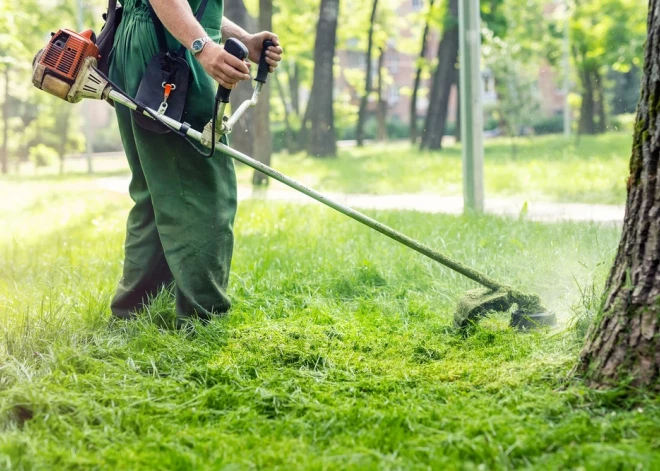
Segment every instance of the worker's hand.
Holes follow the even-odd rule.
[[[250,79],[249,70],[250,64],[237,58],[225,51],[224,47],[214,42],[211,42],[206,44],[203,50],[197,55],[197,59],[208,74],[222,86],[229,89],[233,89],[239,81]]]
[[[248,49],[249,53],[249,59],[257,64],[260,59],[262,51],[263,43],[266,40],[270,40],[273,42],[274,46],[269,47],[266,53],[266,61],[269,66],[269,71],[272,73],[282,58],[283,49],[280,45],[278,37],[276,34],[265,31],[251,35],[250,35],[244,43]]]

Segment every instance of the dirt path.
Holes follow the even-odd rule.
[[[461,214],[463,210],[463,201],[461,196],[441,196],[429,194],[379,195],[333,193],[329,192],[324,195],[357,209],[392,210],[411,210],[430,213]],[[564,221],[589,221],[605,223],[621,223],[624,216],[624,206],[594,204],[539,202],[528,202],[526,217],[531,220],[551,222]],[[272,186],[265,192],[254,193],[250,186],[239,186],[239,200],[258,199],[303,204],[314,203],[312,199],[277,182],[272,182]],[[492,197],[486,199],[486,211],[491,214],[518,217],[526,201],[520,199]],[[106,190],[127,193],[129,177],[111,177],[97,180],[98,186]]]

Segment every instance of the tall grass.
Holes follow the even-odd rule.
[[[1,182],[2,230],[0,237],[0,469],[494,469],[519,468],[652,469],[658,466],[660,403],[654,398],[637,397],[634,402],[622,402],[617,392],[601,393],[586,390],[578,383],[564,383],[582,341],[573,331],[543,331],[523,335],[507,328],[507,318],[497,317],[486,321],[467,338],[451,329],[452,308],[458,296],[473,285],[469,281],[320,206],[290,206],[252,202],[241,204],[236,225],[237,239],[230,293],[235,304],[229,316],[182,331],[169,329],[174,304],[168,292],[163,292],[136,322],[110,322],[107,305],[121,270],[121,253],[127,197],[102,193],[83,179],[43,185]],[[517,287],[539,292],[565,323],[571,317],[571,308],[584,297],[577,286],[602,286],[619,235],[615,227],[582,224],[548,225],[486,217],[455,217],[404,212],[379,212],[376,217]]]

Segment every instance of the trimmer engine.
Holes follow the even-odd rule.
[[[101,99],[107,98],[104,94],[109,92],[108,82],[95,68],[99,55],[99,50],[95,43],[95,36],[92,30],[76,33],[70,30],[64,29],[53,34],[51,39],[47,46],[38,52],[33,62],[33,84],[38,88],[71,103],[77,103],[84,98]]]

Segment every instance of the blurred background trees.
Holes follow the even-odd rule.
[[[238,125],[232,137],[233,146],[268,163],[273,151],[306,152],[313,157],[334,157],[338,141],[357,141],[358,145],[368,145],[372,140],[408,139],[424,148],[437,150],[456,134],[459,114],[457,95],[458,61],[457,0],[239,0],[226,3],[225,14],[249,30],[272,29],[279,35],[285,50],[285,59],[268,86],[263,103]],[[634,112],[639,91],[640,63],[645,33],[645,1],[631,0],[482,0],[482,69],[485,129],[489,135],[519,136],[563,131],[565,101],[569,103],[572,130],[580,134],[596,134],[618,126],[623,116]],[[30,68],[33,55],[47,41],[49,32],[65,26],[76,30],[77,0],[27,0],[19,2],[3,2],[0,6],[0,170],[5,174],[27,163],[37,166],[56,160],[64,171],[66,157],[83,152],[85,141],[82,125],[91,126],[94,149],[100,152],[122,151],[111,108],[95,102],[89,120],[82,119],[80,105],[72,106],[43,95],[30,85]],[[84,23],[99,32],[105,0],[82,1]],[[243,84],[232,95],[233,106],[250,95],[250,85]],[[254,184],[266,183],[262,176],[255,175]],[[566,77],[570,88],[563,89]]]

